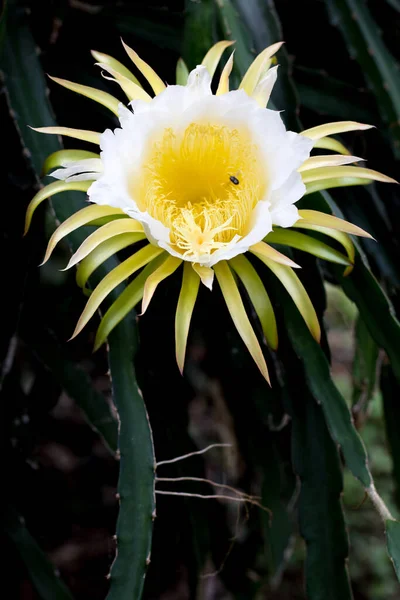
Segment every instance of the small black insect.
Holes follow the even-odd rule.
[[[239,185],[239,180],[234,176],[230,176],[230,178],[229,178],[231,182],[235,185]]]

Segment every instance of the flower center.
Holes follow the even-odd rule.
[[[153,141],[143,164],[139,180],[132,181],[131,192],[137,200],[140,210],[145,211],[170,229],[170,242],[187,260],[200,261],[218,249],[238,240],[248,232],[253,209],[265,193],[267,181],[258,150],[246,131],[218,125],[192,123],[183,132],[177,132],[170,128],[164,130],[161,136]]]

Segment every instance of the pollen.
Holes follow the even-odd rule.
[[[251,226],[252,212],[257,203],[264,195],[268,184],[266,170],[260,159],[260,153],[247,131],[222,125],[191,123],[186,129],[178,131],[168,128],[151,142],[138,176],[132,178],[130,185],[132,197],[136,198],[140,210],[146,212],[169,228],[171,243],[184,259],[200,262],[218,249],[228,245],[246,235]]]

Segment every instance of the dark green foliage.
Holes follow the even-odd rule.
[[[397,575],[400,579],[400,524],[398,521],[386,520],[386,529],[387,543],[388,551],[393,563]]]
[[[198,62],[199,63],[216,40],[215,20],[216,14],[216,8],[214,0],[206,0],[200,3],[195,3],[188,0],[185,3],[185,23],[183,35],[182,49],[182,53],[188,66],[189,70],[195,67]]]
[[[50,372],[54,378],[70,397],[74,400],[84,413],[90,426],[101,435],[112,453],[117,452],[118,442],[118,427],[116,418],[112,414],[110,405],[101,393],[94,389],[90,378],[84,370],[78,367],[63,354],[60,343],[50,331],[39,330],[32,328],[30,340],[25,339],[32,351]]]
[[[375,342],[380,347],[384,348],[391,360],[392,367],[399,381],[400,379],[400,357],[398,349],[400,342],[400,325],[395,315],[389,300],[369,269],[363,262],[360,256],[356,257],[355,268],[351,276],[347,278],[342,277],[338,269],[336,274],[345,292],[356,304],[360,312],[361,317],[366,324]]]
[[[236,84],[240,83],[240,80],[255,57],[255,52],[252,47],[253,43],[252,36],[246,25],[240,17],[240,14],[232,0],[224,0],[221,2],[216,2],[218,14],[218,20],[220,29],[222,33],[222,39],[226,39],[235,41],[235,59],[233,72],[236,76]],[[233,78],[233,86],[235,81]]]
[[[385,416],[386,429],[388,441],[390,446],[393,460],[393,475],[395,480],[397,505],[400,506],[400,438],[399,434],[400,412],[399,396],[400,390],[399,384],[395,377],[391,368],[388,364],[382,368],[381,377],[381,386]]]
[[[54,568],[29,532],[25,524],[23,517],[17,513],[13,507],[7,506],[3,513],[3,525],[6,535],[11,539],[22,559],[28,571],[34,586],[39,596],[43,600],[72,600],[72,596],[54,571]]]
[[[328,115],[332,118],[339,120],[347,120],[350,113],[354,120],[361,122],[379,124],[380,117],[373,101],[365,90],[331,77],[326,71],[299,67],[294,67],[294,74],[301,105],[306,108],[322,115]]]
[[[355,476],[367,487],[371,484],[371,476],[368,468],[366,452],[363,444],[352,424],[349,411],[343,398],[338,391],[330,377],[329,366],[325,356],[320,347],[311,336],[301,319],[292,302],[286,299],[283,303],[285,319],[289,338],[297,355],[303,363],[308,388],[314,398],[321,406],[325,416],[326,422],[332,437],[341,448],[347,465]]]
[[[152,438],[145,407],[137,385],[133,364],[134,353],[137,343],[135,319],[133,314],[115,329],[109,340],[109,360],[114,402],[120,421],[118,448],[120,459],[120,476],[118,490],[121,505],[117,527],[117,556],[112,566],[109,598],[140,598],[144,583],[144,572],[149,561],[154,507],[154,456]],[[44,75],[38,62],[35,46],[27,28],[24,14],[14,10],[9,19],[7,40],[3,62],[6,89],[21,137],[36,173],[40,173],[45,157],[60,147],[56,137],[48,137],[40,141],[34,132],[27,127],[28,123],[38,123],[53,124],[53,119],[46,95]],[[86,395],[81,406],[94,427],[105,433],[105,441],[115,450],[115,421],[109,426],[111,415],[104,405],[104,399],[100,396],[96,404]],[[86,393],[82,388],[82,375],[77,369],[68,369],[68,362],[62,371],[56,361],[56,356],[47,343],[44,351],[52,355],[43,359],[51,368],[65,390],[79,402],[79,394]],[[56,216],[62,222],[83,205],[83,199],[77,194],[60,198],[53,203]],[[76,251],[84,236],[84,232],[74,232],[70,237],[71,248]],[[101,279],[109,272],[110,266],[101,265],[97,270],[93,281]],[[121,288],[110,294],[109,300],[116,299]],[[33,342],[33,350],[37,352],[37,343]],[[88,385],[84,377],[83,384]]]
[[[363,321],[360,317],[357,319],[355,332],[356,340],[356,345],[353,366],[353,409],[357,412],[361,411],[365,413],[367,410],[369,401],[371,400],[375,390],[378,365],[379,351],[374,341],[371,337]]]
[[[339,27],[346,41],[350,52],[357,60],[362,69],[364,74],[374,93],[383,118],[386,122],[393,139],[393,145],[396,155],[399,156],[400,148],[400,77],[399,66],[384,44],[378,27],[370,13],[365,0],[327,0],[326,3],[331,16],[332,24]]]
[[[299,501],[299,519],[300,531],[307,545],[307,554],[305,566],[306,590],[309,598],[335,600],[341,598],[351,600],[352,596],[347,569],[348,543],[341,503],[342,477],[338,452],[326,426],[321,409],[306,391],[294,401],[291,411],[293,422],[293,465],[300,478],[301,486]]]
[[[240,14],[243,18],[249,30],[256,52],[261,52],[266,46],[280,41],[284,41],[284,37],[277,13],[273,2],[265,2],[262,0],[235,0]],[[288,107],[283,114],[282,117],[287,127],[295,131],[299,130],[298,112],[299,108],[298,100],[298,96],[291,78],[291,64],[289,56],[285,47],[280,49],[278,56],[279,72],[279,77],[273,90],[271,100],[273,106],[278,107]]]

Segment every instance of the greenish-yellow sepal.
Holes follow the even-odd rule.
[[[339,187],[346,187],[360,185],[368,185],[372,183],[372,180],[368,180],[363,178],[351,177],[344,177],[340,178],[329,178],[305,184],[306,188],[305,196],[315,192]]]
[[[225,65],[220,77],[219,84],[216,92],[216,96],[228,93],[229,91],[229,78],[232,71],[233,65],[233,61],[234,53],[233,51]]]
[[[98,246],[85,258],[81,261],[77,268],[76,277],[76,282],[79,287],[84,288],[91,274],[105,261],[119,251],[136,242],[142,237],[145,237],[137,233],[129,233],[127,234],[122,234],[109,239],[103,242]]]
[[[103,242],[115,236],[127,233],[134,233],[141,234],[137,239],[142,239],[145,237],[143,233],[143,226],[137,221],[127,216],[126,218],[115,220],[102,226],[87,237],[71,258],[65,270],[69,269],[85,258],[87,256],[98,246]]]
[[[252,95],[259,80],[269,67],[271,63],[271,58],[280,48],[283,44],[283,42],[278,42],[264,49],[254,60],[245,74],[240,84],[239,89],[243,89],[250,97]]]
[[[100,154],[92,152],[83,150],[71,149],[63,149],[55,152],[49,155],[46,159],[43,165],[42,172],[42,176],[46,175],[53,169],[60,166],[64,167],[71,163],[82,160],[96,158],[100,158]]]
[[[66,236],[80,227],[86,225],[94,219],[107,216],[116,213],[123,212],[119,209],[107,206],[101,206],[93,204],[82,209],[67,219],[58,227],[50,238],[42,264],[46,263],[58,243]]]
[[[179,58],[177,62],[176,69],[176,84],[179,85],[185,86],[187,83],[189,72],[188,68],[186,64],[182,58]]]
[[[341,154],[337,155],[325,155],[313,156],[309,158],[298,168],[298,172],[302,173],[308,171],[315,169],[319,169],[325,167],[340,166],[357,162],[358,162],[364,159],[357,157],[349,155],[344,155]]]
[[[198,292],[200,282],[200,278],[196,272],[192,269],[191,263],[184,261],[183,275],[181,289],[178,301],[175,319],[175,335],[176,357],[179,370],[183,373],[186,351],[188,334],[192,315]]]
[[[100,144],[100,138],[101,134],[98,132],[87,130],[76,129],[64,127],[54,126],[49,127],[38,127],[40,128],[30,127],[34,131],[41,133],[53,135],[57,135],[69,137],[98,145]]]
[[[316,182],[326,179],[345,178],[352,178],[365,179],[369,181],[377,181],[387,183],[398,183],[394,179],[374,170],[361,167],[351,166],[333,166],[331,167],[327,167],[312,169],[301,173],[302,179],[305,184]]]
[[[304,251],[324,260],[338,264],[348,266],[352,264],[352,262],[342,254],[333,248],[321,241],[310,236],[298,232],[285,229],[281,229],[277,228],[265,238],[267,242],[278,244],[286,245],[302,251]]]
[[[110,66],[106,64],[101,63],[97,63],[98,67],[99,66],[112,75],[114,76],[110,78],[103,75],[106,79],[117,82],[126,95],[129,101],[136,100],[141,100],[146,102],[150,102],[152,98],[142,87],[121,74]]]
[[[206,54],[200,64],[206,67],[212,79],[214,75],[223,53],[227,48],[231,46],[235,42],[231,41],[224,40],[218,42],[211,47]]]
[[[238,332],[265,379],[270,383],[268,369],[259,343],[245,310],[237,285],[227,262],[221,261],[214,265],[215,273],[229,312]]]
[[[100,323],[99,327],[96,334],[94,345],[94,351],[100,348],[111,332],[126,315],[139,303],[142,298],[145,284],[147,278],[162,262],[165,258],[166,252],[150,262],[143,270],[125,289],[117,299],[106,312]]]
[[[327,136],[358,130],[366,130],[374,127],[373,126],[357,122],[349,121],[341,121],[337,122],[334,122],[321,125],[305,130],[300,134],[314,140],[318,140]]]
[[[303,209],[299,211],[300,220],[295,223],[294,227],[303,227],[305,228],[316,225],[321,227],[333,229],[354,235],[374,239],[370,234],[361,228],[345,220],[332,215],[309,209]]]
[[[140,83],[133,73],[128,69],[119,61],[109,55],[96,51],[92,50],[91,53],[95,60],[99,63],[105,64],[109,66],[116,72],[128,79],[137,85],[141,87]]]
[[[50,76],[51,79],[60,85],[72,91],[95,101],[107,108],[117,116],[119,115],[118,108],[120,101],[110,94],[101,90],[59,78]]]
[[[93,181],[83,181],[67,182],[59,180],[49,184],[41,189],[34,197],[28,205],[26,213],[24,235],[26,234],[29,229],[34,212],[43,201],[56,194],[66,191],[80,191],[87,192]]]
[[[300,265],[298,265],[288,257],[266,243],[264,242],[260,242],[248,248],[251,252],[257,255],[264,256],[269,259],[281,264],[294,268],[300,268]]]
[[[268,344],[272,349],[276,350],[278,346],[278,336],[276,320],[272,304],[263,284],[258,274],[248,259],[243,255],[239,255],[229,261],[229,265],[233,268],[242,282],[249,296],[251,302],[260,321],[265,338]]]
[[[339,141],[333,138],[329,137],[324,137],[319,139],[314,142],[313,148],[330,150],[334,152],[337,152],[343,155],[350,155],[350,151]]]
[[[115,220],[127,218],[127,214],[123,212],[124,213],[110,215],[110,216],[99,218],[87,223],[88,226],[91,226],[100,227]]]
[[[140,71],[147,80],[152,88],[155,94],[157,95],[163,91],[167,87],[162,80],[154,70],[143,60],[139,56],[134,50],[127,45],[121,40],[125,50],[132,61],[135,65]]]
[[[321,332],[318,318],[312,303],[303,285],[296,274],[291,268],[273,261],[265,257],[258,256],[264,263],[276,276],[281,282],[293,300],[304,320],[308,328],[316,341],[320,342]]]
[[[169,256],[148,278],[145,284],[142,305],[141,314],[144,314],[148,307],[156,289],[159,283],[174,273],[176,269],[181,265],[182,260],[173,256]]]
[[[111,291],[131,275],[138,270],[147,264],[163,252],[161,248],[149,244],[123,262],[106,275],[103,280],[99,283],[92,293],[78,322],[71,339],[78,335],[83,328],[91,318],[103,301]]]

